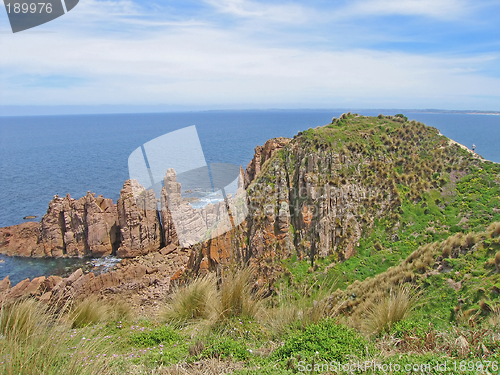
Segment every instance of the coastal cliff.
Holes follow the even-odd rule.
[[[210,228],[209,218],[221,218],[228,203],[224,202],[208,206],[201,211],[193,209],[183,198],[174,172],[166,172],[159,210],[153,191],[147,191],[135,181],[126,181],[116,206],[108,199],[90,193],[79,199],[54,197],[41,223],[28,223],[0,229],[0,251],[9,255],[69,257],[117,255],[121,257],[138,259],[148,256],[174,256],[183,260],[170,269],[163,269],[161,278],[203,274],[212,271],[221,272],[222,268],[233,263],[254,265],[259,275],[259,284],[271,284],[283,273],[282,260],[293,258],[309,261],[312,268],[318,259],[330,258],[332,265],[343,262],[356,254],[361,242],[383,221],[385,238],[371,243],[375,250],[382,248],[381,242],[399,240],[398,233],[404,212],[402,204],[406,201],[418,204],[427,190],[445,190],[453,176],[464,175],[473,167],[480,167],[484,161],[443,136],[435,129],[399,116],[366,117],[353,114],[345,114],[328,125],[300,132],[293,139],[276,137],[255,149],[255,155],[245,171],[240,170],[239,191],[246,189],[248,213],[244,222],[234,228],[229,220],[219,220],[216,228]],[[212,231],[210,238],[199,243],[180,244],[178,235],[191,230],[193,225],[203,232]],[[109,288],[120,284],[121,277],[116,277],[112,283],[96,281],[111,276],[87,277],[85,284]],[[169,207],[173,203],[184,218],[183,226],[176,227]],[[134,196],[134,190],[142,192],[142,204]],[[88,291],[95,292],[100,287],[89,287]],[[171,200],[167,203],[167,192]]]

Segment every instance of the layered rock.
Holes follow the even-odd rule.
[[[56,197],[50,202],[47,213],[41,220],[39,241],[43,248],[43,254],[35,254],[33,255],[58,257],[65,256],[73,257],[96,256],[104,256],[112,253],[117,240],[117,215],[116,208],[111,199],[106,199],[101,196],[96,197],[88,191],[86,196],[76,200],[71,198],[69,194],[65,198]]]
[[[162,243],[160,218],[159,216],[155,194],[153,190],[147,190],[135,180],[127,180],[124,185],[117,203],[118,218],[120,227],[120,231],[121,245],[116,253],[118,257],[133,257],[146,254],[159,249]]]
[[[270,160],[267,167],[249,188],[248,194],[250,198],[250,213],[248,221],[248,232],[250,256],[258,264],[266,264],[267,260],[287,258],[296,253],[301,258],[325,257],[336,253],[339,260],[346,259],[353,255],[361,235],[362,222],[361,215],[367,204],[371,194],[376,194],[377,202],[383,205],[392,198],[389,194],[384,201],[380,191],[375,191],[352,180],[341,184],[336,184],[336,170],[353,167],[364,162],[353,155],[348,156],[331,150],[319,150],[313,153],[294,142],[284,149],[284,158],[275,157]],[[260,158],[256,152],[255,158]]]
[[[100,257],[112,254],[119,242],[119,227],[118,216],[116,207],[111,199],[100,196],[95,198],[92,194],[87,194],[85,203],[86,213],[87,235],[87,243],[89,251],[93,257]]]
[[[178,278],[185,272],[189,257],[188,250],[170,246],[157,252],[133,259],[124,259],[111,271],[97,275],[91,272],[85,274],[80,268],[67,277],[63,278],[56,276],[43,276],[32,279],[26,279],[11,287],[8,276],[0,282],[0,303],[4,301],[9,302],[23,298],[32,297],[48,303],[63,303],[68,299],[72,300],[85,298],[91,295],[98,295],[112,299],[126,300],[136,305],[143,305],[154,304],[154,301],[163,298],[170,289],[170,283]]]
[[[255,154],[253,159],[251,160],[246,169],[244,181],[244,187],[247,188],[250,184],[260,172],[262,167],[266,161],[270,159],[276,151],[283,149],[292,139],[281,137],[268,140],[263,146],[257,146],[255,149]]]
[[[111,199],[106,199],[101,196],[97,197],[89,192],[85,197],[75,200],[69,194],[63,198],[55,196],[49,204],[47,212],[43,217],[40,223],[34,222],[23,223],[19,225],[4,228],[0,228],[0,252],[9,255],[39,257],[78,257],[91,256],[98,257],[108,255],[112,253],[118,239],[117,213],[116,208]]]

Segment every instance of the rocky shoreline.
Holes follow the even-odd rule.
[[[29,222],[0,229],[0,253],[12,256],[41,257],[103,257],[111,254],[124,259],[110,271],[97,275],[92,272],[85,273],[80,268],[66,278],[55,276],[26,279],[11,287],[8,276],[0,282],[0,301],[7,301],[29,296],[48,302],[53,302],[69,298],[81,298],[95,293],[110,299],[125,298],[140,309],[152,308],[158,298],[168,293],[173,282],[182,280],[183,275],[196,275],[218,270],[232,261],[259,265],[260,276],[257,281],[261,286],[268,280],[272,280],[275,269],[262,262],[261,242],[263,236],[274,243],[289,239],[289,219],[287,215],[276,218],[268,217],[269,227],[261,228],[255,222],[253,207],[247,221],[228,231],[228,221],[220,220],[211,239],[185,247],[180,246],[176,230],[166,203],[166,188],[178,204],[185,204],[183,214],[188,219],[183,222],[190,224],[214,216],[220,215],[222,202],[215,205],[208,205],[202,215],[196,215],[181,194],[181,186],[177,183],[175,173],[166,173],[161,199],[161,210],[158,210],[153,192],[148,192],[134,180],[125,181],[116,205],[109,199],[90,193],[76,201],[68,195],[62,198],[55,196],[41,222]],[[239,191],[245,191],[267,165],[269,160],[293,140],[288,138],[274,138],[255,148],[255,154],[244,172],[240,167]],[[139,206],[133,195],[141,190],[145,201]],[[279,233],[274,235],[274,223],[279,218]],[[249,242],[254,249],[249,250]],[[190,229],[181,227],[181,231]]]
[[[0,228],[0,253],[10,256],[36,257],[87,257],[97,258],[113,255],[123,259],[109,271],[97,275],[93,272],[84,272],[80,267],[67,278],[55,276],[28,278],[12,286],[8,275],[0,283],[0,301],[12,301],[20,298],[31,297],[50,303],[68,299],[79,299],[96,293],[109,299],[126,297],[130,303],[142,309],[152,307],[157,299],[167,294],[173,282],[190,272],[205,272],[229,260],[232,234],[224,236],[228,223],[223,220],[218,220],[218,226],[211,230],[222,233],[218,237],[193,246],[181,247],[170,213],[167,207],[166,189],[169,189],[169,197],[176,202],[187,219],[180,230],[189,230],[188,224],[208,218],[216,222],[226,202],[210,204],[201,210],[194,210],[181,195],[181,186],[176,180],[175,172],[167,171],[161,198],[161,209],[158,208],[154,192],[146,190],[134,180],[126,180],[116,205],[109,199],[88,192],[86,196],[76,200],[68,195],[62,198],[56,195],[49,204],[47,212],[39,222],[28,222],[13,226]],[[239,192],[243,191],[244,172],[240,167]],[[229,196],[228,205],[232,202]]]
[[[441,188],[446,181],[433,175],[463,170],[467,165],[481,165],[484,161],[477,156],[466,152],[434,129],[419,123],[392,116],[373,118],[346,114],[324,127],[301,132],[292,139],[278,138],[269,140],[262,146],[257,146],[254,157],[244,172],[240,167],[238,192],[245,192],[248,211],[246,220],[235,226],[227,208],[235,202],[230,199],[196,211],[181,195],[181,187],[172,171],[166,173],[159,203],[152,191],[147,191],[135,181],[126,181],[116,205],[110,200],[90,193],[79,199],[54,197],[40,223],[31,222],[0,229],[0,253],[36,257],[97,257],[112,254],[124,259],[112,271],[99,275],[77,271],[65,279],[44,278],[27,279],[12,287],[8,278],[0,283],[0,300],[13,300],[28,294],[47,301],[97,294],[111,298],[127,296],[130,301],[144,308],[168,291],[174,280],[182,281],[184,276],[201,275],[211,271],[219,273],[230,263],[254,265],[258,286],[271,285],[282,271],[282,260],[295,256],[299,259],[309,259],[313,270],[315,259],[330,257],[335,260],[332,264],[345,261],[358,252],[363,231],[372,228],[376,219],[388,218],[395,224],[391,231],[391,241],[398,241],[396,231],[400,223],[402,199],[418,201],[420,192],[430,188]],[[436,157],[419,161],[416,150]],[[182,225],[174,225],[175,214],[183,217]],[[398,189],[398,183],[407,189],[404,198]],[[134,196],[139,190],[142,201],[138,203]],[[346,132],[352,132],[345,140],[340,138]],[[382,247],[378,242],[372,251],[377,251]],[[193,237],[186,240],[185,233],[192,233]]]

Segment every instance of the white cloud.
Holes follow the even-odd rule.
[[[285,4],[279,5],[268,2],[264,3],[259,3],[254,1],[244,0],[205,0],[205,2],[211,5],[218,11],[240,17],[249,18],[255,18],[261,20],[266,20],[275,22],[292,23],[301,23],[311,19],[315,13],[311,8],[308,8],[294,4]]]
[[[348,16],[363,14],[366,15],[407,15],[424,16],[441,19],[452,19],[465,15],[471,8],[471,4],[465,0],[360,0],[352,3],[340,12]]]
[[[382,101],[416,102],[430,106],[443,97],[485,95],[500,96],[500,80],[481,76],[477,70],[497,56],[481,56],[470,58],[438,57],[425,57],[407,53],[391,53],[366,50],[356,50],[340,52],[303,50],[296,48],[269,48],[244,41],[237,36],[206,28],[179,29],[174,35],[160,33],[151,38],[120,39],[108,38],[69,37],[63,34],[21,35],[3,41],[3,49],[10,53],[0,55],[0,70],[14,77],[26,74],[45,76],[56,75],[84,77],[86,84],[79,83],[69,89],[58,87],[50,88],[32,87],[28,90],[20,84],[13,84],[12,78],[5,89],[9,94],[2,104],[118,104],[122,103],[196,105],[219,105],[230,104],[303,103],[321,106],[344,102],[349,105],[372,102],[374,107]]]
[[[0,61],[1,103],[22,105],[87,104],[150,104],[214,106],[239,105],[246,107],[286,106],[335,107],[346,106],[443,107],[453,103],[467,107],[498,109],[500,94],[500,79],[481,75],[482,68],[499,60],[497,54],[484,54],[465,58],[453,56],[422,56],[415,53],[398,53],[359,49],[336,50],[284,42],[281,35],[270,35],[269,40],[251,40],[245,28],[223,29],[204,20],[186,20],[170,21],[141,15],[145,11],[128,1],[104,2],[89,0],[79,13],[74,11],[47,25],[46,30],[60,30],[54,33],[23,33],[2,35]],[[216,2],[221,10],[247,17],[277,17],[275,8],[248,1],[227,0]],[[55,76],[58,84],[51,87],[30,84],[29,79],[44,82]],[[372,12],[389,0],[369,0]],[[108,13],[92,8],[92,4],[107,8],[119,5]],[[114,25],[111,32],[95,32],[102,26]],[[392,12],[403,12],[401,5],[393,5]],[[69,77],[67,88],[63,83],[65,76]],[[429,14],[439,14],[436,6]],[[283,19],[292,19],[290,11]],[[450,4],[460,1],[442,0]],[[267,42],[275,37],[271,46]]]

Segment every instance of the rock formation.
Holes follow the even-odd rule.
[[[33,256],[46,256],[59,257],[63,256],[74,257],[94,256],[98,257],[111,254],[117,240],[117,219],[116,208],[111,199],[106,199],[101,196],[96,197],[88,191],[86,196],[76,200],[71,198],[69,194],[65,198],[56,197],[50,202],[47,214],[43,216],[40,225],[40,235],[37,243],[42,245],[43,253],[34,253]]]
[[[0,229],[0,251],[5,254],[11,256],[24,256],[29,257],[42,252],[40,244],[37,242],[40,235],[40,223],[36,222],[27,222],[22,224],[1,228]]]
[[[292,140],[288,138],[281,137],[268,140],[263,146],[257,146],[255,149],[255,154],[253,159],[251,160],[246,169],[244,183],[245,190],[260,172],[262,167],[266,161],[270,159],[275,152],[280,150],[288,144]]]
[[[85,207],[86,211],[87,237],[87,243],[89,251],[93,257],[100,257],[112,254],[114,247],[118,245],[119,241],[119,224],[117,218],[117,209],[112,200],[101,196],[94,198],[94,195],[88,193],[86,197]]]
[[[159,215],[154,191],[145,189],[135,180],[127,180],[124,185],[117,203],[118,217],[120,227],[121,241],[121,245],[117,252],[117,257],[133,257],[146,254],[159,249],[161,245],[161,228]]]
[[[176,279],[185,271],[185,267],[188,262],[188,251],[175,248],[175,250],[164,248],[159,252],[151,253],[147,255],[133,259],[125,259],[112,271],[96,275],[91,272],[86,274],[79,268],[68,277],[62,278],[57,276],[37,277],[32,280],[26,279],[11,287],[8,276],[0,282],[0,301],[12,301],[20,298],[33,297],[46,302],[60,302],[68,298],[75,299],[83,298],[92,294],[99,294],[112,297],[116,294],[129,294],[132,299],[142,297],[137,304],[148,303],[148,295],[152,298],[157,298],[165,293],[170,287],[170,282]],[[160,295],[150,295],[156,292]],[[142,291],[138,296],[137,291]]]
[[[116,207],[108,200],[90,194],[76,201],[70,197],[53,199],[39,227],[34,222],[0,229],[0,252],[37,256],[101,256],[115,252],[117,256],[135,258],[124,262],[118,270],[102,275],[76,273],[54,285],[42,279],[26,280],[11,288],[8,278],[0,283],[0,288],[11,297],[29,294],[45,299],[67,294],[80,295],[106,290],[132,289],[154,284],[167,285],[165,277],[178,278],[182,273],[201,274],[220,269],[231,262],[255,264],[262,279],[270,282],[278,276],[281,260],[296,255],[298,259],[307,259],[313,265],[318,257],[331,257],[337,261],[344,261],[355,254],[363,231],[370,230],[377,219],[388,218],[396,227],[402,211],[401,184],[407,200],[417,202],[422,191],[432,185],[439,187],[443,182],[432,175],[459,168],[465,157],[459,147],[450,144],[435,129],[419,124],[384,118],[375,125],[374,120],[348,114],[328,126],[299,133],[294,139],[280,138],[270,140],[257,148],[244,176],[241,169],[237,194],[222,201],[196,210],[181,194],[181,187],[173,170],[167,170],[160,199],[133,180],[125,182]],[[469,163],[480,163],[479,159],[471,157]],[[419,160],[418,152],[427,157]]]

